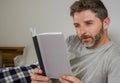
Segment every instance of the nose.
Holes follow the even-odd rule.
[[[83,34],[87,33],[87,28],[85,26],[81,26],[79,29],[80,33]]]

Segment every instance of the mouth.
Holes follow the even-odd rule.
[[[83,35],[80,36],[80,39],[83,44],[89,44],[93,41],[93,37],[92,36],[83,34]]]
[[[90,36],[89,38],[82,38],[82,42],[83,42],[87,43],[91,41],[91,40]]]

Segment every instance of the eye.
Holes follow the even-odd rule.
[[[87,20],[86,25],[88,25],[88,26],[93,24],[93,21],[88,21]]]
[[[94,23],[90,22],[86,22],[87,25],[92,25]]]
[[[74,27],[77,28],[81,27],[80,26],[78,23],[74,23]]]

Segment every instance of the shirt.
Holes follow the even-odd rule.
[[[67,40],[68,54],[70,58],[71,68],[73,72],[74,75],[85,83],[120,83],[120,49],[119,45],[117,45],[113,42],[111,41],[108,43],[98,48],[92,49],[87,48],[82,45],[79,39],[75,34],[74,36],[70,36]]]

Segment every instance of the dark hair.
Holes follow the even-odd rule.
[[[70,8],[71,9],[70,13],[71,17],[72,15],[73,17],[75,12],[80,12],[86,10],[90,10],[95,13],[96,13],[96,15],[102,22],[107,16],[108,18],[108,13],[106,8],[101,0],[80,0],[78,1],[77,1],[74,3],[73,4]]]

